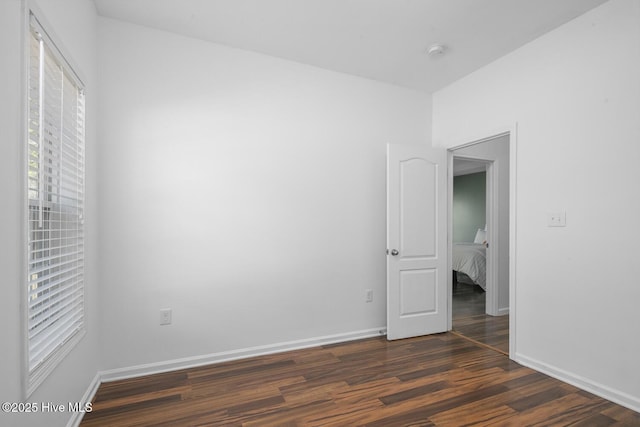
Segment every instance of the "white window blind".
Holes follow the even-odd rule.
[[[85,160],[84,145],[84,96],[82,84],[34,16],[31,14],[28,78],[27,194],[28,206],[28,255],[27,298],[28,394],[35,388],[79,340],[84,329],[84,229],[83,225]]]

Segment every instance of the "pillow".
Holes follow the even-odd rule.
[[[475,236],[474,243],[479,244],[485,243],[486,241],[486,231],[482,229],[478,229]]]

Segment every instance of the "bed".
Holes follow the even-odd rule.
[[[454,243],[453,247],[452,266],[454,273],[454,279],[456,276],[461,283],[464,278],[456,273],[462,273],[470,278],[476,284],[486,291],[486,242],[484,234],[484,230],[479,230],[473,243]]]

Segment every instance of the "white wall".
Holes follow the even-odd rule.
[[[20,309],[22,271],[20,267],[22,260],[21,228],[22,220],[22,200],[19,184],[22,178],[20,141],[21,135],[19,106],[21,97],[21,60],[20,39],[22,28],[20,0],[0,2],[0,56],[3,62],[0,68],[0,79],[3,83],[0,87],[0,127],[3,131],[3,135],[0,139],[0,199],[2,203],[0,214],[0,266],[3,296],[0,300],[0,324],[6,325],[0,329],[0,353],[2,361],[0,365],[0,398],[2,402],[21,401],[21,378],[22,344],[21,325],[22,319]],[[0,422],[5,423],[10,421],[9,415],[1,414]]]
[[[637,188],[640,177],[640,77],[640,3],[636,0],[612,0],[433,95],[433,141],[436,146],[452,146],[517,122],[517,201],[516,359],[581,385],[640,411],[640,372],[637,368],[640,353],[637,326],[640,322],[640,286],[629,277],[638,256],[640,205]],[[566,210],[567,225],[564,229],[546,227],[546,213]]]
[[[484,229],[486,225],[486,186],[487,182],[486,173],[485,171],[468,174],[453,176],[452,212],[452,243],[473,242],[478,229]],[[480,165],[485,168],[484,164]]]
[[[245,349],[279,343],[343,334],[376,333],[385,323],[385,143],[430,144],[431,99],[430,95],[107,19],[99,19],[101,175],[102,354],[110,369]],[[173,308],[173,325],[159,327],[159,309]],[[365,303],[366,288],[374,289],[374,303]]]
[[[0,402],[18,402],[24,400],[21,386],[23,349],[22,326],[23,322],[20,306],[24,276],[22,272],[22,257],[24,253],[23,218],[23,198],[21,190],[24,179],[21,109],[23,105],[22,84],[22,66],[23,14],[20,0],[3,0],[0,4],[0,82],[0,127],[2,134],[0,141],[0,198],[2,205],[0,212],[0,262],[3,295],[0,299],[0,362]],[[35,3],[42,11],[44,19],[50,23],[54,33],[75,62],[86,79],[87,91],[87,163],[86,247],[86,319],[88,332],[80,343],[31,396],[28,402],[51,402],[57,404],[80,401],[99,368],[98,359],[97,313],[96,224],[97,218],[95,169],[96,165],[96,14],[93,2],[88,0],[49,0]],[[0,411],[0,425],[18,426],[22,425],[47,426],[65,425],[71,414],[7,414]]]

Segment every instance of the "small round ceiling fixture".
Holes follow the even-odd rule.
[[[430,57],[434,58],[439,57],[443,55],[445,51],[445,46],[441,44],[434,44],[428,48],[426,52]]]

